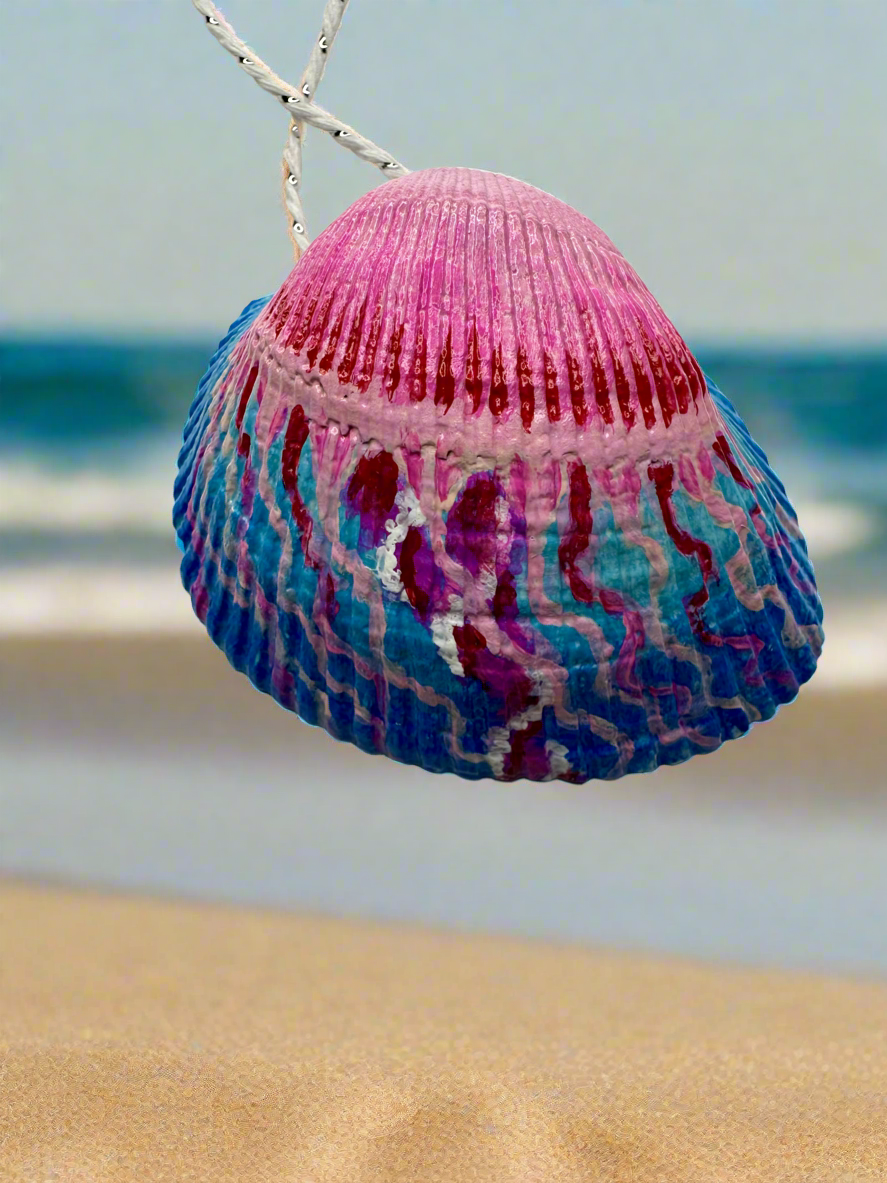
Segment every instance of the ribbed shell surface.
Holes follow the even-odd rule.
[[[775,712],[813,672],[822,643],[821,610],[805,545],[785,492],[729,402],[704,376],[680,336],[627,262],[595,224],[555,198],[514,179],[468,169],[432,169],[390,182],[357,201],[312,244],[276,295],[250,305],[219,347],[192,406],[180,459],[174,519],[184,552],[182,573],[197,612],[237,668],[303,718],[374,753],[469,777],[585,780],[647,770],[711,750]]]

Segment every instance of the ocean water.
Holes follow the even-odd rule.
[[[190,625],[189,605],[176,580],[177,555],[170,521],[173,477],[180,433],[193,392],[217,342],[212,339],[112,339],[0,336],[0,633],[83,627],[184,629]],[[734,403],[789,489],[809,544],[827,611],[836,621],[882,620],[887,596],[887,350],[754,348],[691,342],[703,367]],[[887,647],[864,655],[864,631],[856,645],[861,665],[887,664]]]

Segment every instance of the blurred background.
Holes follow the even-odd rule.
[[[887,73],[887,9],[881,0],[483,0],[352,0],[319,99],[412,168],[458,163],[516,175],[556,194],[600,224],[639,272],[715,381],[731,398],[787,485],[810,545],[825,605],[826,649],[818,676],[776,720],[707,758],[608,786],[470,785],[365,756],[299,724],[230,670],[192,617],[169,517],[180,426],[215,343],[249,300],[277,289],[293,263],[278,182],[287,119],[214,42],[188,0],[7,0],[3,10],[2,329],[0,340],[0,871],[23,876],[668,951],[744,962],[887,973]],[[230,0],[223,8],[239,33],[286,78],[297,81],[319,26],[323,0]],[[381,177],[317,132],[307,134],[303,196],[313,236]]]

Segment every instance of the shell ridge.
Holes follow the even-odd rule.
[[[413,351],[410,363],[411,384],[410,402],[424,402],[428,395],[428,365],[431,331],[429,320],[432,303],[435,270],[439,255],[438,240],[443,225],[440,202],[425,201],[423,224],[428,227],[425,242],[430,236],[430,246],[423,252],[417,251],[414,265],[420,272],[420,282],[416,286],[415,336],[412,343]],[[423,266],[421,259],[428,260]]]
[[[516,360],[516,385],[518,400],[518,412],[522,427],[528,434],[532,432],[536,416],[536,391],[541,373],[541,333],[539,325],[540,311],[533,279],[534,273],[527,224],[530,215],[525,211],[515,217],[518,260],[515,274],[521,272],[520,280],[514,283],[518,349]]]
[[[564,375],[565,393],[570,397],[570,412],[577,427],[583,426],[585,422],[584,415],[577,415],[576,406],[577,399],[574,393],[575,378],[571,370],[571,357],[574,366],[579,366],[578,358],[582,352],[580,343],[582,339],[577,303],[575,299],[568,301],[553,301],[561,333],[557,355],[559,364],[555,368]],[[553,276],[556,269],[559,277],[558,286],[568,287],[560,236],[550,230],[541,236],[549,272]],[[579,397],[584,407],[585,392],[584,386]],[[582,370],[580,365],[578,372],[580,385]]]
[[[565,258],[569,261],[573,289],[584,348],[583,382],[586,394],[586,408],[583,415],[588,415],[592,408],[588,404],[588,390],[594,392],[594,408],[598,413],[604,427],[614,425],[616,409],[613,404],[614,394],[619,407],[620,376],[621,371],[613,338],[613,328],[603,296],[597,284],[584,270],[574,233],[563,236]],[[599,359],[603,369],[605,384],[603,391],[595,380],[594,367],[595,359]],[[623,414],[623,424],[628,427]]]
[[[403,238],[404,232],[404,222],[398,218],[402,203],[390,202],[385,205],[385,216],[382,222],[382,236],[375,239],[370,283],[366,291],[366,297],[373,310],[369,333],[363,337],[356,367],[358,388],[364,396],[377,377],[376,362],[379,342],[385,339],[393,317],[386,318],[388,299],[388,286],[397,262],[396,250]],[[394,315],[397,311],[396,305],[398,294],[395,290],[391,303],[395,304]]]
[[[795,662],[786,653],[776,634],[766,606],[766,597],[761,611],[753,621],[747,608],[743,608],[738,599],[734,597],[734,612],[752,649],[750,664],[754,666],[755,679],[760,678],[770,700],[768,717],[772,717],[779,705],[795,697],[801,684]],[[763,628],[769,651],[781,654],[783,671],[790,674],[793,684],[788,686],[788,693],[776,695],[772,678],[768,679],[758,660],[760,651],[755,649],[754,637],[759,635],[753,625]],[[742,508],[745,520],[745,532],[753,547],[758,540],[757,532],[749,521],[749,511],[743,504],[741,491],[730,469],[723,479],[732,482],[735,491],[735,500]],[[714,443],[719,433],[717,429],[725,427],[713,398],[707,396],[704,402]],[[783,623],[781,634],[795,623],[792,610],[784,595],[780,594]],[[753,487],[749,492],[757,501],[760,490],[769,484],[769,465],[761,471],[762,481],[749,480]],[[756,588],[763,593],[756,577],[754,573],[754,564],[744,539],[738,534],[738,548],[744,552]],[[774,579],[778,580],[778,573],[774,568],[771,553],[765,553],[763,559]],[[792,577],[786,573],[789,582]]]

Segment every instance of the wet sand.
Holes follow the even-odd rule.
[[[121,636],[0,637],[0,684],[5,708],[0,730],[23,742],[96,743],[130,750],[151,748],[331,755],[344,774],[360,775],[376,768],[380,761],[298,722],[231,669],[221,652],[204,636]],[[883,686],[821,690],[808,686],[770,722],[755,726],[747,736],[679,767],[659,769],[654,775],[627,778],[612,785],[596,782],[592,791],[605,795],[716,800],[721,796],[762,801],[770,795],[786,806],[839,808],[842,802],[863,801],[887,806],[887,669]]]
[[[859,1183],[882,1180],[887,1153],[887,984],[737,969],[553,945],[257,911],[36,888],[9,881],[0,888],[4,949],[0,1001],[6,1139],[0,1152],[0,1178],[18,1183],[52,1179],[104,1183],[178,1183],[184,1179],[310,1183],[579,1183],[585,1179],[613,1183]]]

